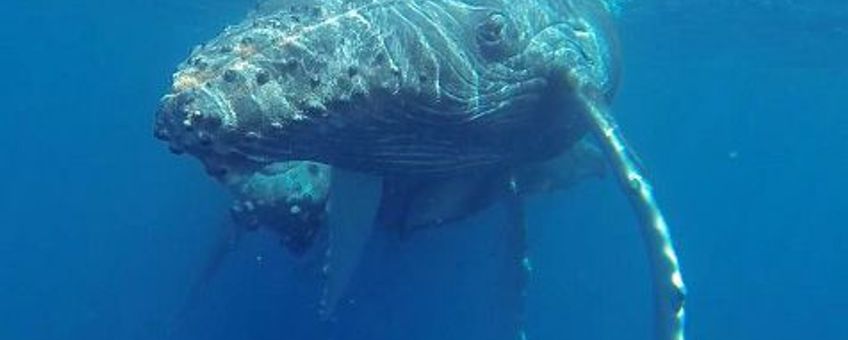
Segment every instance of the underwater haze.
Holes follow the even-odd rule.
[[[367,252],[351,288],[352,307],[328,325],[315,316],[320,286],[303,268],[312,265],[289,255],[269,233],[252,233],[227,258],[194,307],[176,319],[207,251],[216,240],[215,230],[229,218],[230,196],[191,158],[174,156],[152,136],[153,117],[161,95],[169,88],[173,71],[194,46],[219,34],[224,27],[242,21],[256,0],[9,0],[0,5],[0,100],[0,256],[0,340],[87,339],[263,339],[406,339],[437,340],[497,338],[484,314],[492,307],[489,254],[494,236],[482,231],[501,222],[500,205],[463,222],[413,235],[387,257],[385,250]],[[687,339],[848,339],[848,203],[848,3],[844,0],[632,0],[616,4],[624,64],[621,87],[613,106],[620,125],[652,178],[672,231],[688,288]],[[527,207],[530,256],[533,265],[527,302],[527,335],[530,340],[589,339],[652,340],[652,301],[646,256],[633,213],[611,176],[588,180],[567,191],[529,197]]]

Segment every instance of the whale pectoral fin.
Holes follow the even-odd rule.
[[[329,212],[328,216],[329,240],[324,270],[325,280],[321,306],[321,315],[327,318],[332,316],[343,297],[347,292],[347,288],[359,264],[366,246],[372,234],[382,191],[382,178],[335,169],[333,174],[328,205]]]
[[[654,197],[651,184],[643,174],[634,154],[626,144],[616,123],[604,105],[604,101],[596,96],[581,94],[580,99],[592,133],[599,142],[612,167],[613,173],[638,217],[643,240],[649,257],[655,297],[656,319],[656,337],[661,340],[684,340],[684,302],[686,292],[678,261],[664,217]]]

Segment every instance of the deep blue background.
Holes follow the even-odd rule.
[[[848,232],[842,215],[848,208],[848,113],[848,4],[841,0],[795,1],[663,1],[635,3],[623,12],[620,25],[625,59],[624,83],[614,108],[625,131],[650,170],[671,224],[691,293],[689,311],[690,339],[848,339],[848,291]],[[178,2],[161,0],[85,1],[14,0],[5,2],[0,17],[0,288],[0,339],[153,339],[185,295],[189,278],[214,238],[211,231],[224,217],[228,199],[192,160],[171,156],[151,135],[152,114],[174,68],[194,44],[214,36],[225,24],[241,20],[251,0]],[[531,339],[649,339],[651,312],[645,261],[631,212],[611,181],[592,181],[567,192],[531,198],[530,245],[535,267],[529,309]],[[269,237],[255,235],[230,258],[202,307],[190,317],[176,337],[204,339],[309,339],[313,327],[308,309],[315,287]],[[486,287],[485,280],[474,281],[474,265],[439,266],[477,250],[470,244],[462,255],[427,248],[421,240],[406,255],[408,263],[420,262],[430,281],[409,281],[405,292],[370,295],[370,304],[412,314],[429,299],[413,297],[437,284],[455,299]],[[424,235],[456,246],[499,218],[496,210],[441,234]],[[378,259],[365,272],[383,273]],[[417,268],[395,268],[395,272],[415,272]],[[352,332],[340,339],[356,339]]]

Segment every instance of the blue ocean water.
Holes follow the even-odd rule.
[[[487,340],[484,314],[488,307],[485,256],[494,240],[476,236],[499,220],[497,208],[454,227],[423,233],[385,259],[385,253],[369,253],[354,289],[361,309],[342,315],[334,331],[328,330],[313,317],[316,285],[269,235],[250,235],[229,258],[197,307],[177,327],[168,323],[185,298],[190,279],[215,237],[212,231],[227,217],[228,197],[193,160],[171,156],[151,135],[153,112],[176,64],[185,58],[191,46],[215,36],[225,25],[240,21],[253,4],[252,0],[178,2],[157,0],[98,1],[14,0],[3,3],[0,18],[0,65],[4,65],[0,87],[0,178],[4,179],[0,192],[0,339],[322,339],[455,339],[472,334]],[[624,3],[619,20],[624,59],[623,84],[613,107],[624,130],[650,172],[671,225],[690,292],[688,310],[690,339],[848,339],[848,291],[848,236],[842,216],[848,207],[848,115],[844,114],[848,88],[848,4],[840,0],[739,0],[707,1],[635,0]],[[531,339],[650,339],[652,313],[647,267],[633,214],[611,179],[586,182],[567,192],[532,197],[528,203],[530,252],[534,267],[528,299],[528,334]],[[462,313],[438,313],[447,308],[462,309]]]

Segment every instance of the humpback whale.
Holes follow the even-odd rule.
[[[264,3],[251,17],[195,49],[174,75],[172,90],[162,98],[153,133],[175,153],[189,153],[202,162],[209,174],[243,194],[237,189],[271,167],[307,161],[333,170],[326,199],[329,240],[326,306],[332,312],[375,225],[408,226],[438,224],[441,218],[459,218],[496,198],[503,198],[515,230],[523,229],[522,184],[547,181],[556,170],[545,165],[577,148],[588,135],[597,143],[639,219],[653,279],[657,340],[683,339],[685,288],[667,225],[653,194],[653,189],[608,109],[618,85],[619,53],[611,15],[600,0],[333,0],[320,2],[298,1],[296,5],[275,5],[278,1]],[[295,216],[304,210],[290,206]]]

